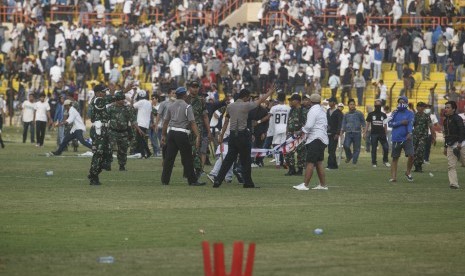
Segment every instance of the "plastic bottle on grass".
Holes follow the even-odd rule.
[[[102,256],[104,257],[99,257],[98,260],[99,263],[104,263],[109,264],[114,263],[114,257],[112,256]]]

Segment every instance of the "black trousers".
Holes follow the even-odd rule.
[[[41,121],[36,121],[36,140],[38,145],[43,146],[44,142],[45,133],[46,127],[47,122]]]
[[[60,155],[63,151],[66,146],[67,148],[68,143],[74,139],[76,139],[83,145],[90,149],[92,149],[92,145],[85,140],[83,136],[83,131],[81,130],[76,130],[72,133],[70,133],[64,137],[63,141],[60,145],[57,151],[56,150],[57,155]]]
[[[229,138],[228,147],[228,152],[224,160],[221,167],[216,180],[220,183],[225,179],[226,174],[236,160],[238,155],[239,155],[240,162],[242,167],[242,173],[244,181],[244,186],[254,186],[251,176],[251,135],[249,131],[241,131],[237,132],[231,131]]]
[[[335,139],[335,134],[331,134],[327,137],[329,138],[328,151],[328,162],[327,167],[330,169],[338,169],[337,159],[336,156],[336,152],[338,145],[338,141],[339,140]]]
[[[181,155],[181,162],[187,175],[186,176],[190,184],[191,183],[195,183],[197,181],[194,170],[192,151],[192,147],[189,141],[189,138],[187,133],[176,131],[171,130],[167,136],[166,147],[166,151],[165,155],[161,180],[162,184],[169,184],[173,168],[174,163],[178,152],[179,151]]]
[[[378,140],[381,145],[382,145],[383,153],[383,163],[389,162],[388,161],[389,146],[387,140],[387,139],[385,135],[375,134],[371,133],[371,138],[370,136],[371,142],[371,149],[372,165],[377,165],[377,152]]]
[[[30,126],[30,137],[31,143],[34,143],[35,141],[35,127],[32,121],[30,122],[23,122],[23,143],[25,143],[27,139],[27,133]]]
[[[147,157],[150,152],[147,141],[147,133],[148,129],[143,127],[138,127],[143,131],[144,135],[141,135],[141,134],[137,132],[136,139],[137,145],[136,152],[141,154],[143,158],[144,157]]]

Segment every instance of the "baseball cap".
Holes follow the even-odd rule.
[[[146,91],[144,90],[139,90],[137,93],[139,97],[146,97],[147,95]]]
[[[178,87],[175,92],[177,96],[178,95],[183,95],[187,93],[187,89],[184,87]]]
[[[407,105],[408,101],[408,98],[405,96],[401,96],[399,97],[397,102],[400,102],[398,101],[403,100],[405,104],[406,103]]]
[[[310,101],[314,103],[320,103],[321,101],[321,96],[318,94],[312,94],[310,97]]]
[[[416,106],[419,107],[426,107],[427,105],[423,102],[418,102]]]
[[[71,100],[67,99],[68,100],[65,100],[63,105],[66,106],[66,105],[70,105],[71,104]]]
[[[298,94],[294,94],[289,98],[288,99],[289,101],[293,101],[295,100],[300,101],[302,100],[300,95]]]
[[[343,103],[340,103],[336,106],[339,107],[345,107]]]

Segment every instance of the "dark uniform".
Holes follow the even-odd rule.
[[[228,145],[228,152],[223,162],[213,187],[218,188],[224,179],[227,173],[239,155],[240,162],[242,167],[242,174],[244,182],[243,188],[254,188],[255,186],[251,177],[251,134],[247,127],[248,114],[252,110],[257,107],[257,103],[253,102],[245,102],[241,99],[239,99],[227,107],[227,118],[229,118],[230,129],[230,133]]]
[[[109,134],[108,123],[110,118],[107,109],[107,105],[111,103],[115,100],[113,96],[108,95],[103,97],[99,97],[95,96],[91,101],[89,107],[90,117],[92,124],[90,131],[90,136],[92,140],[92,147],[93,155],[88,177],[91,185],[101,185],[98,176],[102,170],[102,169],[111,170],[112,154],[109,139]],[[106,87],[100,84],[95,86],[94,90],[96,94],[105,91]]]
[[[136,124],[136,119],[133,112],[131,107],[126,105],[118,105],[114,104],[108,108],[108,113],[111,120],[109,121],[110,141],[112,148],[116,147],[117,151],[117,158],[119,166],[119,170],[122,171],[126,170],[125,167],[127,160],[127,153],[129,145],[129,131],[132,131],[132,126]],[[125,95],[121,92],[117,92],[115,95],[115,101],[125,100]]]
[[[415,172],[422,172],[422,165],[424,161],[425,151],[427,141],[428,137],[428,131],[432,125],[432,123],[430,115],[423,112],[417,112],[414,117],[413,132],[414,154],[414,160]],[[417,106],[420,107],[425,107],[426,105],[420,101]]]
[[[196,186],[205,185],[205,183],[198,183],[197,178],[194,172],[192,149],[189,139],[189,134],[191,133],[190,126],[195,120],[192,106],[188,105],[184,100],[179,98],[168,107],[164,120],[163,134],[165,134],[165,128],[168,127],[168,133],[166,136],[166,154],[164,159],[163,170],[161,178],[162,185],[167,185],[169,184],[174,163],[178,150],[181,155],[181,161],[184,167],[184,173],[188,180],[189,185]],[[188,91],[183,87],[181,87],[176,90],[176,95],[179,96],[185,95]]]
[[[381,111],[381,104],[377,105],[375,103],[375,111],[369,112],[365,121],[371,125],[370,133],[371,149],[372,165],[377,167],[377,150],[378,142],[381,144],[383,152],[383,163],[387,166],[389,166],[388,163],[389,146],[387,141],[386,132],[384,126],[384,122],[387,117],[385,113]]]
[[[338,145],[339,139],[339,135],[341,131],[342,122],[343,118],[343,114],[340,109],[336,107],[334,110],[328,109],[327,111],[327,115],[328,127],[327,132],[329,141],[328,148],[328,158],[327,169],[338,169],[338,164],[336,156],[336,152]],[[328,100],[337,104],[337,99],[333,97]]]
[[[298,175],[302,175],[305,164],[305,143],[301,143],[301,144],[297,146],[296,150],[285,154],[285,160],[289,168],[289,170],[286,176]],[[289,117],[287,125],[287,134],[288,136],[292,135],[296,132],[301,130],[305,122],[305,116],[303,108],[299,106],[300,107],[292,107],[289,113]],[[301,103],[301,97],[297,94],[291,95],[290,101],[297,100]],[[296,173],[295,166],[296,164],[295,159],[295,155],[297,152],[297,166],[298,170]]]

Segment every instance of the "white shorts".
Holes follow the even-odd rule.
[[[286,137],[287,137],[286,133],[283,133],[279,134],[275,134],[273,137],[273,139],[272,144],[275,145],[281,144],[285,142],[286,141]]]

